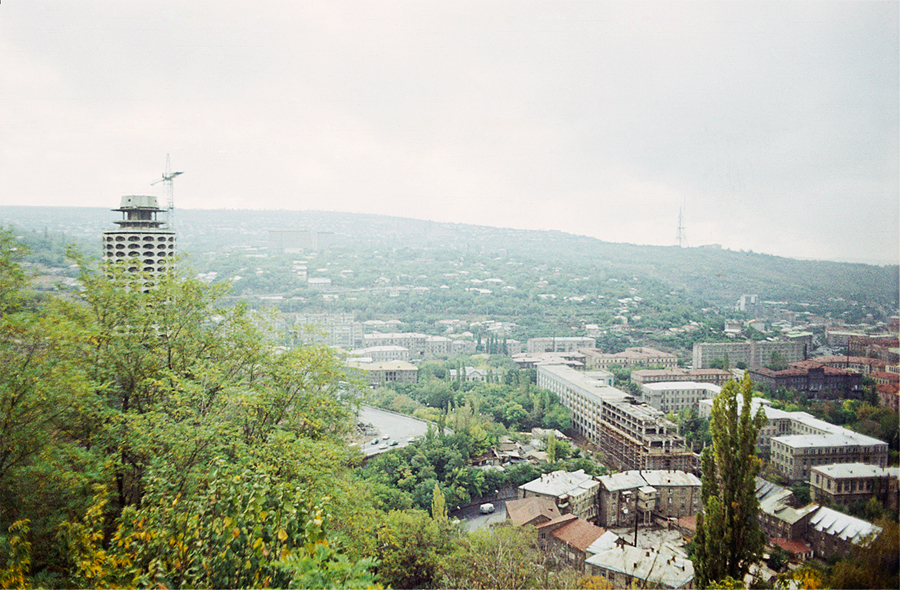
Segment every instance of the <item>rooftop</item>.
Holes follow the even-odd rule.
[[[817,530],[827,534],[836,536],[843,540],[849,541],[857,545],[865,545],[881,532],[882,528],[868,522],[825,507],[820,507],[810,520],[810,525]]]
[[[833,478],[866,477],[882,477],[891,476],[896,477],[900,476],[900,467],[890,467],[884,468],[877,465],[858,463],[839,463],[835,464],[816,466],[811,468],[812,471],[816,471]]]
[[[558,497],[575,493],[579,495],[584,492],[599,485],[593,478],[582,470],[568,472],[560,470],[543,475],[539,478],[520,486],[519,489],[542,495]]]

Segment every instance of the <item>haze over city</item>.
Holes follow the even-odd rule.
[[[176,207],[350,211],[492,226],[565,231],[617,242],[674,246],[680,209],[689,246],[713,244],[791,257],[897,264],[900,250],[900,172],[898,168],[898,29],[898,2],[332,2],[181,2],[5,2],[0,14],[0,206],[25,205],[116,207],[123,194],[164,194],[158,180],[170,153],[173,169],[186,171],[175,182]]]

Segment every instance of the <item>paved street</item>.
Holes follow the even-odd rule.
[[[364,441],[361,447],[367,457],[383,452],[392,448],[399,448],[407,445],[411,440],[425,435],[428,427],[428,422],[411,417],[363,405],[359,415],[359,422],[372,425],[377,435],[377,443],[372,445],[375,435]],[[395,440],[398,445],[391,445]]]

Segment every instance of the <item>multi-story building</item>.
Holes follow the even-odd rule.
[[[838,427],[833,427],[830,431],[811,434],[798,434],[774,437],[771,440],[770,460],[777,472],[792,482],[808,481],[811,469],[818,466],[840,463],[866,463],[886,467],[888,457],[888,443]]]
[[[425,342],[425,356],[429,358],[442,357],[447,357],[451,355],[452,351],[452,339],[441,336],[427,336]]]
[[[527,341],[527,353],[550,352],[573,352],[583,348],[596,348],[596,342],[594,338],[578,337],[543,337],[539,338],[532,338]]]
[[[881,359],[857,356],[823,356],[810,359],[810,361],[829,366],[834,368],[847,370],[867,375],[880,371],[884,371],[888,363]]]
[[[518,486],[518,498],[524,498],[536,496],[553,499],[561,514],[572,514],[584,520],[591,521],[595,520],[597,516],[597,497],[599,489],[599,483],[591,476],[580,470],[573,472],[568,472],[560,470],[543,475],[539,478]]]
[[[721,391],[721,387],[707,383],[700,383],[688,381],[674,382],[661,382],[644,384],[641,388],[642,392],[641,401],[665,413],[672,411],[677,412],[686,408],[697,408],[700,400],[713,398]]]
[[[584,355],[587,368],[605,370],[614,364],[623,367],[630,367],[637,366],[671,368],[677,367],[677,356],[673,354],[646,347],[627,348],[622,352],[611,354],[604,353],[596,348],[585,348],[580,350]]]
[[[667,369],[640,369],[631,372],[631,381],[639,385],[650,383],[682,381],[691,381],[699,383],[709,383],[721,387],[735,376],[729,371],[718,369],[694,369],[671,368]]]
[[[890,509],[897,509],[900,498],[898,494],[898,475],[900,475],[900,468],[858,463],[845,463],[815,466],[810,469],[810,493],[813,501],[831,504],[849,505],[867,501],[873,497]]]
[[[810,519],[814,512],[819,508],[818,504],[813,503],[801,508],[795,508],[786,500],[784,495],[775,495],[760,501],[758,517],[761,529],[767,537],[790,539],[800,539],[806,537]],[[785,490],[786,494],[790,494],[789,490]]]
[[[376,388],[387,383],[416,383],[418,368],[410,363],[403,361],[373,362],[364,362],[349,360],[345,363],[351,370],[357,372],[368,382],[371,387]]]
[[[807,345],[802,341],[764,341],[705,343],[695,343],[693,347],[693,368],[709,368],[713,360],[727,358],[731,367],[740,362],[745,363],[748,367],[769,365],[772,361],[774,355],[778,355],[784,362],[789,363],[801,361],[807,359]]]
[[[476,342],[469,340],[463,340],[457,339],[452,341],[451,346],[452,354],[455,355],[474,354],[476,350]]]
[[[353,314],[297,314],[293,316],[296,337],[302,344],[323,344],[347,350],[357,349],[363,347],[363,328],[360,322],[354,321]]]
[[[600,484],[598,525],[608,527],[621,527],[633,525],[636,516],[645,524],[649,524],[651,515],[655,515],[664,518],[680,518],[697,514],[701,507],[700,497],[701,481],[692,474],[681,471],[651,470],[647,471],[628,471],[602,476],[597,479]]]
[[[157,198],[153,196],[133,195],[121,197],[120,207],[112,211],[122,212],[122,219],[114,222],[118,225],[118,229],[104,231],[102,241],[104,260],[112,262],[127,262],[129,271],[157,274],[165,270],[171,263],[176,250],[176,235],[174,230],[163,227],[164,222],[157,219],[157,214],[166,210],[158,207]]]
[[[537,386],[555,392],[563,405],[572,411],[574,430],[600,448],[608,464],[615,469],[675,469],[687,470],[691,468],[692,452],[684,448],[684,439],[677,434],[677,425],[665,419],[663,412],[635,400],[633,396],[611,386],[613,376],[605,371],[584,373],[563,365],[540,365],[537,372]]]
[[[364,348],[375,346],[401,346],[409,349],[410,360],[419,360],[425,357],[426,349],[426,343],[428,336],[424,334],[412,333],[384,333],[377,332],[363,335]]]
[[[647,405],[639,403],[630,395],[625,398],[605,398],[601,400],[599,447],[607,464],[616,470],[639,469],[691,470],[693,463],[693,452],[685,447],[684,440],[678,433],[677,425],[665,419],[663,412]]]
[[[374,362],[382,362],[398,360],[409,362],[409,350],[401,346],[374,346],[372,347],[357,349],[353,350],[349,353],[351,357],[363,358],[367,358]]]
[[[795,362],[787,369],[775,371],[765,367],[755,366],[748,369],[749,376],[755,384],[766,387],[773,391],[781,389],[792,389],[809,394],[814,399],[840,399],[850,397],[861,397],[863,390],[861,373],[840,369],[810,361]]]

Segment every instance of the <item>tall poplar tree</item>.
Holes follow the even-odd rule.
[[[701,458],[703,472],[701,494],[703,509],[697,519],[697,532],[694,540],[695,546],[694,565],[699,587],[704,588],[713,582],[728,577],[741,581],[751,565],[761,558],[765,539],[757,519],[759,504],[755,494],[755,479],[761,468],[761,461],[756,455],[756,445],[758,434],[767,421],[761,407],[754,416],[751,411],[752,383],[746,375],[740,383],[733,380],[727,383],[713,401],[710,423],[713,445],[704,449]]]

